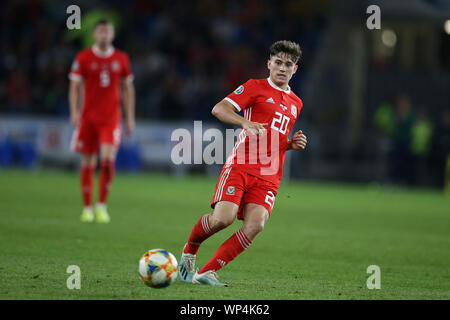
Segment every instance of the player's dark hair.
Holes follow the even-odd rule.
[[[275,56],[279,53],[283,53],[287,55],[296,64],[301,57],[302,55],[301,47],[296,43],[291,41],[285,40],[281,40],[272,44],[270,48],[270,57]]]
[[[113,27],[113,23],[109,20],[105,19],[101,19],[97,21],[94,26],[94,31],[98,26],[103,25],[112,25]]]

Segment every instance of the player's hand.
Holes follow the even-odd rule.
[[[247,121],[242,125],[242,126],[244,130],[245,130],[251,134],[249,135],[257,135],[262,136],[266,130],[266,129],[263,127],[268,125],[267,123],[263,123],[263,124],[255,122]]]
[[[126,134],[130,134],[134,131],[135,127],[135,120],[133,119],[127,119],[126,124]]]
[[[70,121],[72,126],[76,128],[78,126],[79,122],[79,112],[72,112],[70,115]]]
[[[306,147],[307,141],[307,137],[303,134],[302,130],[297,130],[299,131],[295,132],[292,138],[292,149],[295,150],[304,150]]]

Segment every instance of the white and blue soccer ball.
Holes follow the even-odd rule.
[[[155,288],[160,288],[167,287],[177,279],[177,270],[178,264],[175,256],[171,253],[163,249],[153,249],[146,252],[139,260],[139,275],[145,285]]]

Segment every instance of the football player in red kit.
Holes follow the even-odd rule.
[[[80,180],[84,206],[81,217],[81,221],[88,222],[96,221],[102,223],[106,223],[110,221],[106,205],[107,196],[113,180],[115,159],[121,138],[121,116],[120,101],[121,95],[124,103],[126,132],[131,133],[135,126],[134,112],[135,104],[135,92],[129,58],[126,53],[113,47],[114,28],[111,22],[102,19],[95,25],[93,35],[96,43],[91,47],[82,51],[76,56],[69,74],[70,84],[69,92],[70,114],[70,121],[75,128],[71,145],[72,150],[81,153],[81,165]],[[99,191],[95,212],[92,205],[93,181],[97,163],[97,154],[100,154]],[[79,105],[83,105],[80,112]]]
[[[227,286],[227,284],[219,282],[216,272],[230,262],[238,255],[251,245],[257,234],[262,231],[265,223],[270,216],[281,180],[284,160],[286,150],[302,150],[306,147],[307,139],[301,130],[294,133],[291,140],[287,139],[302,108],[302,100],[293,93],[288,84],[298,67],[297,63],[301,56],[301,50],[298,44],[290,41],[277,41],[270,47],[270,57],[267,63],[270,74],[268,78],[255,80],[251,79],[239,87],[220,102],[213,107],[212,114],[225,123],[242,126],[242,130],[232,152],[228,157],[220,175],[211,203],[214,213],[203,215],[194,227],[183,250],[180,261],[179,274],[182,281],[202,284]],[[243,226],[219,247],[211,259],[199,270],[195,270],[196,255],[201,243],[215,233],[232,224],[236,217],[243,221]],[[243,111],[243,117],[236,112]]]

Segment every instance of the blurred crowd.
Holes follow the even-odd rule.
[[[268,48],[274,40],[289,39],[300,43],[306,55],[303,59],[311,59],[323,26],[323,18],[311,8],[305,8],[305,3],[288,1],[260,1],[256,0],[232,1],[158,1],[154,0],[114,1],[77,1],[82,13],[81,30],[67,30],[66,25],[68,2],[62,1],[29,0],[4,3],[1,10],[0,37],[2,45],[0,49],[0,112],[16,114],[42,114],[68,116],[67,90],[68,86],[67,74],[74,57],[79,50],[92,44],[91,29],[96,20],[103,18],[111,19],[116,27],[116,46],[130,54],[137,93],[137,118],[167,120],[184,119],[207,119],[210,115],[209,109],[224,96],[250,77],[267,77],[265,62],[268,57]],[[301,92],[302,80],[309,66],[300,62],[302,71],[293,79],[292,88]]]
[[[434,119],[425,106],[416,107],[410,97],[404,93],[397,93],[392,100],[383,103],[376,109],[374,120],[379,131],[387,140],[387,157],[385,182],[392,184],[401,184],[414,185],[421,181],[442,186],[446,183],[445,176],[450,158],[450,109],[445,109],[438,115],[439,119]]]

